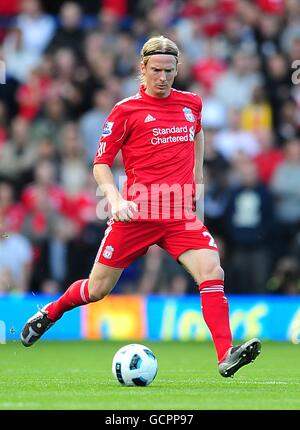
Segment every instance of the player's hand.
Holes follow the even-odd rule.
[[[128,201],[124,199],[120,199],[115,202],[111,205],[112,216],[115,221],[128,222],[136,215],[138,208],[137,204],[131,201]]]

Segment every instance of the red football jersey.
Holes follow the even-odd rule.
[[[115,105],[104,126],[94,164],[107,164],[111,166],[117,153],[121,148],[127,181],[123,189],[123,197],[132,200],[138,197],[140,201],[142,196],[149,201],[156,200],[163,192],[163,186],[166,185],[166,190],[173,185],[173,189],[176,193],[176,186],[186,190],[184,197],[187,198],[188,190],[194,188],[194,141],[195,135],[201,131],[201,117],[202,103],[200,97],[193,93],[172,89],[170,95],[164,98],[153,97],[145,93],[144,87],[142,85],[138,94],[121,101]],[[156,185],[161,186],[159,191]],[[144,189],[148,191],[147,197]]]

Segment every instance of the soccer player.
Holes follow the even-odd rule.
[[[224,294],[224,274],[220,264],[218,249],[213,238],[196,214],[194,203],[198,184],[202,184],[204,141],[201,119],[202,102],[199,96],[190,92],[178,91],[172,88],[178,70],[179,50],[175,43],[161,36],[149,39],[142,48],[140,69],[142,84],[138,93],[116,104],[105,123],[94,163],[94,177],[110,204],[111,216],[92,269],[89,278],[74,282],[58,300],[48,304],[27,321],[20,336],[24,346],[31,346],[66,312],[76,307],[103,299],[114,287],[124,269],[138,257],[146,253],[151,245],[156,244],[164,249],[193,276],[199,288],[204,319],[211,333],[217,354],[219,373],[225,377],[233,376],[238,369],[254,360],[260,352],[261,344],[256,337],[239,346],[233,347],[229,318],[228,302]],[[111,170],[111,164],[121,149],[127,178],[122,194],[118,191]]]

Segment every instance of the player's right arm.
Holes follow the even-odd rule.
[[[116,105],[112,111],[104,125],[97,152],[94,161],[94,165],[93,172],[95,180],[107,199],[110,205],[113,219],[116,221],[121,221],[126,222],[132,219],[137,209],[137,206],[134,202],[125,200],[120,193],[116,185],[111,169],[112,164],[118,152],[125,141],[128,133],[128,116],[122,106]]]
[[[99,186],[107,199],[111,207],[112,216],[115,221],[121,221],[125,222],[129,221],[133,218],[135,213],[137,209],[137,206],[134,202],[125,200],[121,195],[115,183],[111,169],[109,165],[105,164],[95,164],[94,166],[93,173],[96,181]]]

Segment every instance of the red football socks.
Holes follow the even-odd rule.
[[[229,319],[229,308],[227,299],[224,294],[224,280],[209,280],[201,283],[199,287],[202,305],[202,309],[203,317],[211,333],[218,357],[218,362],[220,362],[228,350],[228,349],[232,347],[232,337]]]
[[[57,321],[65,312],[79,306],[87,304],[91,301],[89,296],[88,287],[88,279],[84,279],[75,281],[57,301],[53,302],[46,308],[48,315],[49,319],[53,321]]]
[[[211,280],[201,283],[199,287],[202,305],[202,311],[204,319],[211,333],[218,357],[218,362],[220,362],[231,346],[232,348],[232,337],[229,320],[229,311],[228,302],[224,294],[224,280]],[[65,312],[74,308],[91,302],[88,290],[88,278],[74,282],[58,300],[48,305],[47,310],[49,319],[56,322]]]

